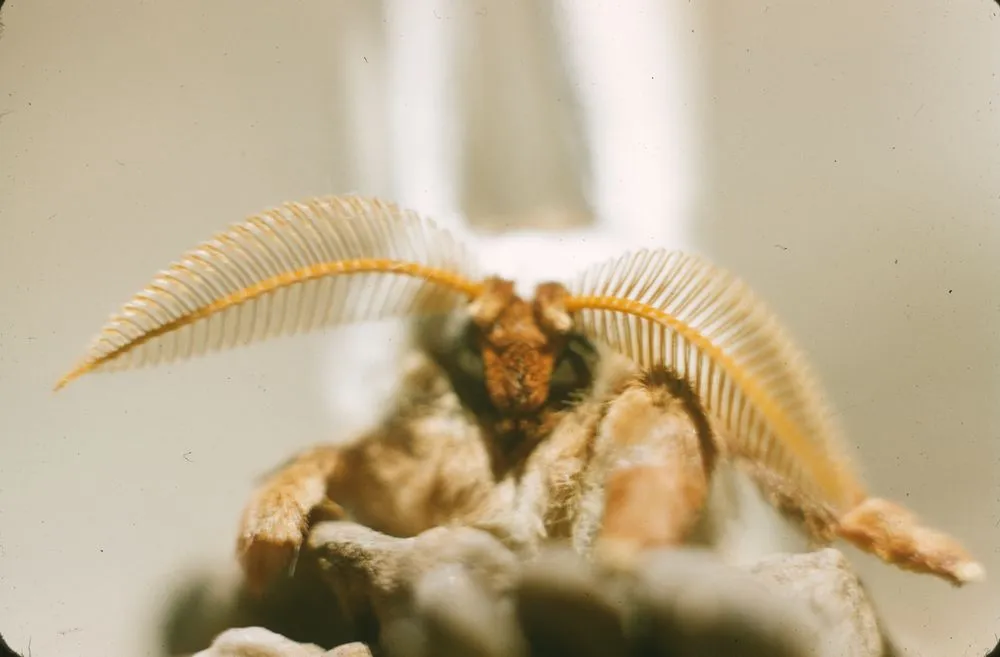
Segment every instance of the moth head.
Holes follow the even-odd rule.
[[[549,400],[554,374],[570,339],[573,323],[562,302],[568,293],[559,283],[543,283],[536,288],[534,299],[529,302],[515,294],[513,281],[492,277],[484,280],[481,293],[470,302],[468,310],[474,333],[474,345],[481,359],[484,384],[491,403],[499,411],[513,415],[526,415],[537,411]]]

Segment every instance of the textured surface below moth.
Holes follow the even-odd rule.
[[[651,551],[630,570],[606,569],[563,546],[548,546],[533,560],[518,560],[490,536],[464,528],[432,530],[411,540],[383,536],[351,523],[328,523],[317,527],[306,553],[319,564],[319,579],[336,592],[349,580],[355,593],[364,595],[386,628],[380,640],[367,644],[354,638],[328,640],[305,634],[291,641],[281,628],[259,617],[236,629],[220,632],[199,657],[301,656],[386,655],[390,657],[505,657],[563,655],[603,657],[692,654],[710,657],[735,654],[780,657],[896,657],[903,655],[883,633],[876,610],[845,558],[833,548],[804,554],[779,554],[738,567],[727,565],[710,553],[694,549]],[[302,600],[292,604],[304,611]]]

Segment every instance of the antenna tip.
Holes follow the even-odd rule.
[[[58,392],[71,382],[90,370],[92,366],[89,363],[75,368],[60,378],[55,384],[52,391],[53,393]]]

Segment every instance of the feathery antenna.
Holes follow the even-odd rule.
[[[80,363],[56,383],[56,391],[88,372],[126,369],[195,357],[204,353],[342,323],[452,310],[462,298],[475,297],[481,288],[473,259],[450,234],[428,219],[378,199],[332,196],[285,204],[236,223],[183,255],[181,259],[159,274],[106,322]]]
[[[713,417],[724,451],[756,469],[756,480],[798,511],[808,511],[825,537],[837,536],[899,568],[932,574],[959,585],[981,580],[986,572],[954,538],[922,525],[916,516],[900,505],[868,496],[842,448],[838,429],[806,361],[770,311],[741,280],[693,255],[667,250],[641,251],[604,262],[584,271],[569,288],[564,308],[575,316],[578,328],[591,338],[605,342],[645,368],[665,365],[687,381]]]
[[[564,302],[585,334],[608,344],[646,368],[658,365],[669,367],[688,382],[724,430],[722,438],[729,454],[750,459],[842,513],[867,497],[840,446],[839,433],[804,359],[770,312],[741,281],[697,256],[675,251],[645,250],[603,262],[582,272],[568,288],[572,296]]]

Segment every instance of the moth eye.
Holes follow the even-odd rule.
[[[569,358],[563,358],[556,366],[551,379],[551,386],[557,388],[572,387],[579,377],[578,372],[578,364]]]
[[[554,369],[551,380],[551,387],[556,388],[576,388],[588,385],[592,376],[592,370],[596,361],[596,351],[591,343],[583,337],[573,336],[568,343]]]
[[[472,378],[476,380],[485,380],[485,375],[482,354],[475,336],[474,330],[470,328],[456,344],[454,354],[454,365],[463,376]]]
[[[458,347],[455,359],[456,366],[463,375],[473,378],[477,380],[485,379],[483,362],[481,354],[478,349],[472,349],[467,345],[463,344]]]

